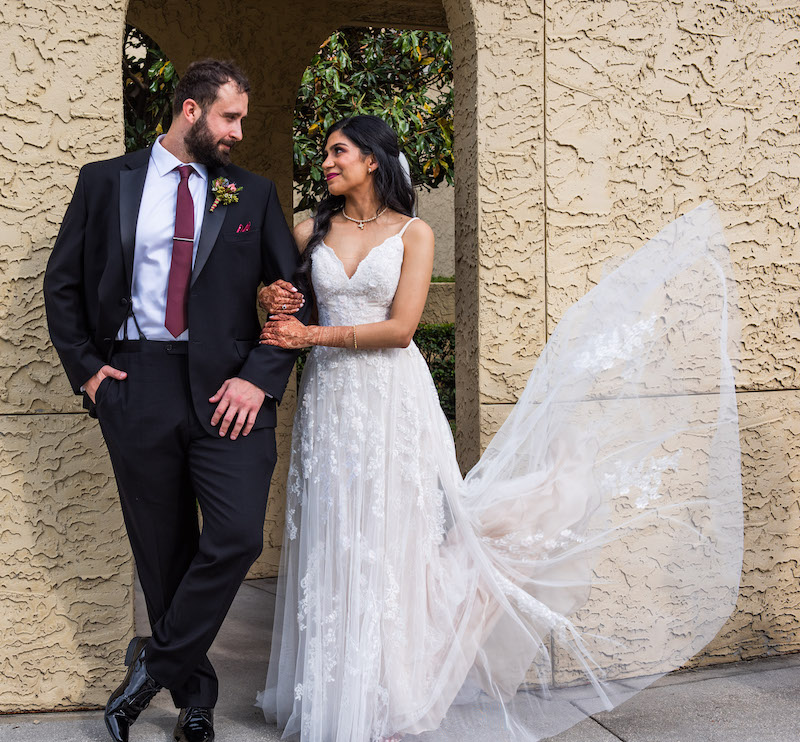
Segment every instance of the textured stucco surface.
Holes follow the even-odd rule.
[[[544,8],[541,2],[480,2],[470,5],[464,2],[447,7],[454,54],[456,153],[456,198],[457,386],[459,460],[463,469],[469,468],[480,454],[481,405],[512,401],[509,389],[521,387],[544,340],[544,323],[539,320],[544,311],[544,100],[541,82],[544,62]]]
[[[800,266],[800,135],[797,100],[800,83],[800,8],[796,3],[690,2],[607,2],[549,0],[547,14],[546,144],[547,200],[547,314],[548,334],[567,307],[601,279],[609,264],[628,255],[668,222],[709,197],[718,204],[731,246],[743,316],[743,353],[739,389],[784,389],[798,386]]]
[[[797,582],[797,477],[794,470],[800,325],[798,306],[800,250],[800,148],[796,92],[800,87],[800,11],[794,3],[684,2],[595,2],[575,0],[547,0],[543,12],[543,141],[546,302],[532,307],[541,332],[525,335],[534,357],[566,309],[665,224],[709,197],[717,202],[731,247],[742,315],[742,360],[738,378],[745,499],[745,552],[741,592],[735,612],[718,637],[692,663],[705,664],[800,649],[796,637],[800,591]],[[456,224],[466,239],[457,238],[458,318],[468,326],[459,333],[463,362],[470,348],[482,348],[473,366],[460,362],[459,416],[460,441],[479,441],[462,452],[462,464],[472,462],[507,416],[526,379],[524,362],[517,374],[495,375],[494,349],[482,340],[491,320],[470,326],[491,282],[502,290],[502,278],[485,271],[480,259],[494,235],[485,223],[480,177],[476,196],[468,201],[475,184],[456,196]],[[482,152],[483,112],[478,94],[478,139],[468,144]],[[515,121],[518,137],[530,130],[529,116]],[[484,59],[478,54],[478,91],[484,80]],[[531,182],[527,191],[530,204],[536,203],[537,185]],[[477,223],[464,227],[474,207],[478,209]],[[502,85],[488,105],[499,108]],[[501,202],[510,217],[517,203]],[[540,248],[535,241],[528,247],[533,257]]]
[[[736,396],[740,419],[740,443],[742,451],[742,478],[744,517],[744,553],[739,595],[735,610],[714,640],[686,666],[697,666],[730,662],[775,654],[800,651],[797,627],[800,620],[800,594],[797,565],[800,560],[800,509],[798,505],[798,483],[800,476],[800,391],[788,390],[779,392],[741,392]],[[495,405],[488,408],[482,433],[484,447],[508,415],[512,405]],[[595,595],[590,609],[600,626],[605,612],[603,600],[614,601],[615,595]]]
[[[3,196],[0,206],[0,413],[62,411],[80,408],[68,388],[54,352],[49,345],[41,293],[41,281],[47,258],[77,177],[77,169],[87,161],[117,155],[123,151],[119,53],[124,8],[122,2],[45,2],[41,0],[11,0],[0,7],[0,95],[4,103],[0,115],[0,180]]]
[[[436,188],[428,191],[422,189],[418,190],[417,215],[432,227],[435,237],[435,245],[433,275],[448,277],[454,276],[455,272],[454,217],[454,188],[444,183]]]
[[[421,319],[421,323],[452,323],[455,319],[455,285],[452,283],[446,283],[432,283],[430,287],[425,307]]]
[[[3,415],[0,421],[0,558],[0,710],[45,709],[105,703],[113,678],[107,680],[107,668],[119,665],[126,640],[133,634],[132,595],[133,568],[112,475],[97,423],[84,415],[63,414],[59,415]]]
[[[796,636],[800,590],[797,583],[797,477],[794,466],[798,402],[797,356],[800,351],[799,279],[800,251],[800,139],[796,91],[800,88],[800,8],[790,3],[682,2],[590,2],[549,0],[546,13],[546,113],[547,335],[567,308],[666,223],[710,197],[718,204],[730,244],[742,318],[742,353],[737,389],[771,391],[739,394],[745,516],[745,552],[738,606],[717,639],[689,664],[708,664],[800,649]],[[484,441],[491,432],[493,419],[485,416]]]
[[[744,560],[738,602],[735,612],[717,637],[693,663],[699,665],[733,661],[780,653],[800,651],[798,628],[800,621],[800,510],[798,492],[800,477],[800,392],[792,390],[777,392],[748,392],[738,394],[744,499]]]
[[[121,662],[121,653],[132,630],[132,564],[109,465],[97,424],[83,414],[51,414],[80,410],[48,341],[41,290],[44,267],[82,163],[116,155],[123,151],[119,54],[124,18],[124,3],[103,0],[48,2],[41,0],[12,0],[0,6],[0,177],[3,192],[0,211],[0,509],[3,515],[0,539],[0,710],[62,708],[103,703],[108,692],[107,670]]]
[[[156,38],[180,69],[197,55],[236,57],[250,72],[254,86],[245,141],[237,161],[276,180],[285,206],[291,198],[291,117],[298,78],[317,46],[338,26],[356,23],[444,29],[446,16],[455,52],[457,186],[455,200],[458,438],[460,463],[468,469],[509,411],[550,332],[567,307],[661,226],[709,196],[717,201],[731,242],[743,316],[743,360],[739,378],[746,518],[744,571],[737,610],[719,636],[694,662],[702,664],[800,649],[796,637],[800,613],[797,470],[799,314],[800,154],[796,92],[800,87],[800,9],[788,0],[766,3],[641,0],[496,0],[311,3],[131,0],[129,19]],[[0,499],[4,520],[0,533],[0,646],[0,711],[80,706],[105,702],[107,670],[118,663],[132,627],[132,569],[108,463],[96,424],[80,413],[47,340],[41,294],[43,269],[81,164],[123,151],[119,53],[126,13],[125,0],[11,0],[0,6],[0,183],[0,425]],[[293,393],[281,408],[280,454],[265,531],[265,551],[252,574],[273,574],[277,559]]]

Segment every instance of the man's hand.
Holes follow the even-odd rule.
[[[220,428],[220,436],[224,437],[233,422],[230,436],[231,440],[235,440],[241,431],[244,436],[249,434],[255,422],[257,414],[261,407],[265,397],[265,392],[253,384],[243,379],[236,377],[225,381],[217,392],[208,400],[212,403],[218,403],[210,423],[215,426],[222,420]]]
[[[105,365],[84,384],[84,389],[93,404],[95,403],[96,392],[100,384],[104,378],[109,377],[119,380],[124,380],[128,374],[124,371],[116,369],[109,365]]]

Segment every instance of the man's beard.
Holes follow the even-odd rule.
[[[207,167],[221,167],[227,165],[231,162],[230,152],[235,142],[231,140],[215,140],[208,127],[205,111],[189,130],[184,138],[184,143],[193,160]],[[220,143],[228,144],[231,149],[226,151],[219,148]]]

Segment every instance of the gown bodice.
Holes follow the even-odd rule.
[[[354,274],[349,279],[343,265],[333,250],[323,242],[316,247],[312,256],[312,280],[315,291],[321,325],[355,325],[383,321],[388,319],[395,293],[398,285],[403,259],[403,245],[402,232],[405,228],[399,233],[391,236],[371,249],[359,264]]]

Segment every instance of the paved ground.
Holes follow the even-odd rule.
[[[798,742],[800,738],[800,655],[730,664],[726,666],[669,675],[612,712],[597,713],[550,742]],[[248,581],[240,591],[233,608],[210,654],[222,682],[216,722],[218,742],[276,742],[280,738],[275,728],[266,726],[260,710],[251,705],[251,700],[264,683],[269,622],[273,610],[274,592],[272,581]],[[13,715],[0,715],[0,742],[109,742],[100,711],[86,712]],[[131,742],[169,742],[177,715],[167,694],[161,693],[132,730]]]

